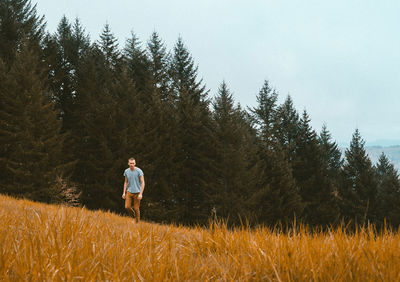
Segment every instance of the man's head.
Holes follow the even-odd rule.
[[[136,162],[134,158],[133,157],[129,158],[128,163],[128,164],[131,170],[133,170],[135,168]]]

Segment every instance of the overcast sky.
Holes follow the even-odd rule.
[[[279,93],[281,102],[290,94],[299,113],[306,109],[311,118],[313,128],[319,132],[324,122],[336,141],[345,146],[349,144],[354,131],[357,127],[367,144],[400,145],[400,16],[400,1],[345,0],[327,1],[307,0],[253,0],[247,1],[225,0],[202,0],[198,1],[180,0],[159,1],[113,0],[66,0],[32,0],[37,6],[38,13],[46,16],[48,32],[54,33],[63,14],[71,21],[78,17],[92,41],[97,40],[106,22],[118,40],[122,48],[133,30],[145,44],[153,31],[157,31],[170,50],[180,34],[199,67],[199,73],[210,90],[210,97],[214,96],[221,82],[225,80],[234,96],[235,100],[245,106],[256,107],[256,95],[266,79]]]

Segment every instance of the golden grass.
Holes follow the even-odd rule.
[[[65,281],[93,280],[100,281],[207,281],[211,280],[238,281],[400,281],[400,235],[388,231],[378,234],[371,229],[363,230],[353,235],[347,235],[340,229],[331,232],[308,234],[303,227],[290,234],[282,234],[266,228],[261,228],[250,231],[245,228],[231,231],[222,225],[214,224],[208,229],[153,224],[144,222],[138,225],[133,224],[131,219],[110,213],[89,211],[85,209],[47,205],[0,196],[0,280]]]

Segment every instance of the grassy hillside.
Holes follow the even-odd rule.
[[[343,281],[400,281],[400,235],[389,232],[377,234],[371,230],[363,230],[352,236],[346,235],[340,230],[328,233],[307,234],[303,228],[286,235],[263,228],[251,231],[244,229],[230,231],[222,226],[214,225],[209,229],[168,226],[147,223],[133,224],[131,219],[104,212],[93,212],[85,209],[46,205],[0,196],[0,277],[5,280],[31,280],[35,281],[86,280],[165,281],[249,280],[261,280],[284,281],[294,280]]]

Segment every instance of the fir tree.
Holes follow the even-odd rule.
[[[296,141],[296,147],[293,160],[291,164],[293,169],[293,175],[300,189],[300,193],[302,200],[305,205],[304,214],[304,218],[306,222],[313,226],[317,225],[322,226],[326,226],[335,222],[338,218],[339,211],[335,199],[333,192],[334,187],[327,176],[328,172],[328,165],[324,160],[323,154],[319,144],[316,132],[311,128],[308,113],[304,110],[303,114],[300,120],[299,127],[299,132]]]
[[[134,33],[132,32],[131,38],[127,42],[124,52],[127,67],[132,76],[132,78],[135,82],[136,88],[140,91],[145,92],[150,90],[148,89],[151,85],[151,77],[150,62],[147,56],[146,51],[141,48],[141,43]]]
[[[244,218],[245,214],[245,200],[250,192],[254,177],[251,173],[255,173],[252,161],[256,152],[251,147],[256,148],[254,142],[249,142],[250,126],[245,119],[240,106],[235,107],[233,97],[224,81],[220,87],[218,93],[213,102],[213,115],[215,123],[215,133],[216,143],[214,160],[216,164],[216,184],[213,188],[213,193],[210,200],[213,204],[215,214],[220,217],[229,218],[232,223],[239,223],[240,217]]]
[[[149,41],[148,42],[147,47],[149,55],[150,65],[150,70],[152,74],[154,88],[158,90],[162,99],[165,100],[170,100],[170,78],[168,72],[169,72],[170,54],[166,50],[165,45],[156,32],[153,32]]]
[[[90,46],[90,40],[89,35],[86,34],[85,30],[82,26],[80,20],[76,18],[72,27],[72,40],[70,52],[69,51],[67,57],[71,64],[72,66],[73,64],[73,70],[74,70],[78,71],[81,60],[86,56]]]
[[[178,187],[177,200],[179,204],[178,209],[182,221],[188,223],[201,222],[205,222],[209,214],[210,208],[207,200],[209,191],[213,185],[215,178],[214,166],[212,159],[214,148],[212,145],[213,137],[213,131],[210,116],[206,107],[198,105],[194,97],[185,91],[180,94],[178,105],[178,145],[176,159],[176,167],[179,172]]]
[[[118,130],[121,121],[117,119],[118,114],[122,114],[120,108],[125,104],[118,104],[116,87],[123,88],[124,93],[130,93],[134,85],[126,86],[120,86],[115,72],[114,66],[107,63],[106,55],[95,45],[92,49],[79,68],[77,90],[79,94],[76,98],[74,116],[76,123],[72,129],[72,135],[74,140],[75,158],[78,160],[77,167],[74,173],[74,179],[80,183],[82,187],[82,202],[90,208],[118,209],[118,197],[112,187],[116,187],[115,175],[110,176],[110,172],[115,172],[114,167],[116,164],[122,165],[115,161],[118,155],[115,151],[119,149],[123,142],[120,138],[124,131]],[[120,77],[124,73],[118,73]],[[124,102],[132,104],[127,101]]]
[[[265,81],[262,88],[257,96],[258,107],[251,109],[250,110],[256,126],[259,126],[258,131],[260,133],[260,137],[263,143],[267,146],[271,146],[275,142],[274,137],[275,139],[274,125],[276,118],[277,105],[278,93],[269,86],[269,82]]]
[[[44,16],[37,16],[36,5],[32,6],[31,1],[27,0],[2,0],[0,3],[0,57],[7,66],[11,66],[15,58],[16,52],[20,52],[27,44],[29,49],[34,50],[38,55],[41,49],[40,46],[44,36],[44,31],[45,25],[44,20]]]
[[[343,165],[342,154],[336,142],[332,140],[331,134],[329,132],[326,125],[324,124],[321,131],[318,139],[320,147],[322,151],[324,162],[328,165],[329,175],[331,179],[338,179],[342,165]]]
[[[176,187],[176,173],[174,161],[176,153],[177,139],[177,121],[173,101],[167,101],[163,99],[163,94],[154,82],[154,66],[151,55],[148,58],[148,51],[141,49],[140,43],[134,34],[133,34],[125,50],[127,67],[130,74],[134,81],[139,93],[135,107],[140,107],[140,114],[135,115],[134,123],[138,134],[136,137],[135,147],[141,149],[134,154],[144,160],[142,167],[148,177],[146,177],[146,184],[154,188],[147,190],[145,203],[142,210],[144,215],[152,220],[165,221],[169,221],[176,218],[174,211],[176,210],[174,198],[173,187]],[[147,210],[147,206],[152,207]]]
[[[177,133],[179,144],[177,144],[176,167],[179,173],[180,178],[177,187],[178,191],[174,192],[177,196],[177,214],[179,214],[182,222],[190,223],[199,222],[206,222],[211,208],[207,202],[207,194],[213,185],[214,171],[212,159],[213,154],[213,132],[211,116],[208,106],[207,94],[201,80],[197,82],[197,67],[194,67],[194,61],[183,43],[181,38],[179,38],[174,49],[174,53],[171,65],[171,72],[172,88],[176,98],[176,116],[178,124]]]
[[[276,135],[277,140],[281,147],[285,152],[287,158],[290,163],[293,160],[295,152],[296,146],[296,142],[299,132],[299,116],[293,104],[293,102],[290,96],[287,97],[283,104],[278,107],[276,111],[276,116],[274,126],[274,131]]]
[[[343,168],[344,183],[341,186],[341,197],[343,198],[342,207],[342,213],[344,216],[345,220],[354,220],[354,224],[365,224],[370,221],[375,221],[376,211],[377,182],[375,172],[371,162],[365,150],[364,145],[365,144],[357,128],[354,133],[350,144],[350,148],[346,149],[345,154],[345,162]]]
[[[140,107],[140,114],[134,116],[134,124],[138,133],[135,139],[135,147],[141,149],[134,154],[144,160],[142,167],[147,175],[146,180],[146,184],[154,188],[146,191],[146,197],[142,211],[145,216],[153,220],[170,221],[176,219],[175,210],[177,209],[173,191],[176,187],[177,177],[178,173],[175,169],[175,160],[177,143],[177,119],[175,109],[174,101],[165,98],[167,89],[161,89],[161,82],[155,82],[156,74],[160,74],[161,70],[155,68],[160,67],[165,68],[161,71],[167,75],[167,65],[160,65],[158,60],[162,59],[157,52],[163,52],[166,50],[156,50],[162,45],[154,46],[150,43],[150,50],[142,50],[138,38],[133,34],[125,49],[126,64],[133,80],[138,91],[137,104],[132,107]],[[152,207],[147,210],[147,206]]]
[[[286,160],[283,151],[265,151],[262,155],[262,170],[259,179],[259,184],[251,192],[251,196],[246,203],[249,208],[250,219],[254,219],[256,222],[273,226],[278,223],[289,223],[300,216],[304,208],[299,195],[299,190],[292,176],[290,166]]]
[[[40,66],[38,57],[31,51],[27,51],[28,46],[22,48],[21,52],[16,54],[15,61],[8,72],[5,64],[1,62],[0,107],[0,138],[2,146],[0,157],[2,192],[27,197],[31,199],[50,202],[58,195],[51,194],[51,188],[58,176],[67,177],[70,167],[61,159],[64,136],[60,134],[61,123],[57,118],[57,114],[54,110],[54,104],[50,99],[50,95],[45,86],[45,72]]]
[[[143,130],[135,140],[143,140],[138,144],[134,141],[132,150],[142,161],[140,162],[146,176],[146,192],[146,196],[143,202],[142,209],[144,216],[152,220],[169,222],[176,221],[180,215],[176,213],[181,208],[177,206],[176,195],[178,187],[180,172],[177,168],[177,156],[179,147],[178,136],[178,126],[175,109],[170,103],[166,103],[159,98],[155,91],[151,93],[151,103],[147,105],[143,105],[144,112],[137,116],[134,121],[133,126],[137,127],[138,123],[142,123],[144,127],[138,126]]]
[[[59,116],[62,121],[62,133],[66,135],[63,152],[63,159],[67,162],[76,162],[77,158],[74,154],[76,144],[79,144],[80,140],[77,140],[73,133],[75,132],[74,128],[78,126],[80,119],[76,113],[77,108],[76,101],[78,94],[78,75],[80,66],[88,52],[90,43],[89,37],[85,33],[78,19],[77,18],[72,26],[64,15],[60,22],[56,33],[53,36],[47,35],[44,41],[44,48],[43,50],[48,76],[47,82]],[[79,185],[75,186],[79,189]]]
[[[376,166],[376,171],[378,183],[378,202],[379,218],[381,225],[385,219],[388,224],[398,228],[400,224],[400,180],[397,172],[392,163],[388,159],[384,153],[382,153]]]
[[[56,103],[56,106],[60,113],[60,117],[68,120],[71,111],[73,107],[73,87],[71,75],[73,71],[73,67],[70,61],[70,56],[69,51],[72,41],[72,33],[71,26],[65,16],[61,20],[58,26],[57,33],[54,37],[48,37],[45,44],[46,46],[45,50],[50,67],[49,73],[53,95],[53,97]]]
[[[192,57],[183,42],[182,38],[180,36],[174,48],[174,53],[171,60],[170,68],[169,72],[172,83],[172,91],[175,95],[175,97],[179,97],[181,93],[185,92],[190,94],[195,104],[203,103],[206,99],[208,92],[209,91],[205,91],[205,85],[202,85],[203,81],[197,79],[198,67],[194,65],[194,61]]]
[[[259,167],[261,171],[258,178],[258,183],[254,187],[250,197],[247,203],[257,222],[273,225],[279,222],[290,222],[296,217],[301,215],[303,208],[298,188],[293,178],[290,165],[287,160],[286,151],[279,142],[279,134],[277,126],[279,110],[276,105],[277,97],[277,93],[270,88],[268,82],[265,82],[257,97],[258,107],[251,109],[252,118],[260,138],[258,154],[260,159]]]
[[[114,70],[118,71],[121,64],[122,59],[122,55],[119,49],[118,48],[118,41],[115,37],[111,31],[109,24],[107,23],[104,27],[102,32],[100,36],[100,40],[97,43],[99,46],[104,56],[105,60],[104,59],[105,67],[107,68],[116,69]]]
[[[78,19],[76,19],[72,27],[65,16],[61,20],[58,26],[57,33],[52,36],[47,36],[44,42],[44,47],[45,59],[47,63],[49,76],[49,84],[53,94],[53,98],[56,102],[56,106],[60,113],[60,117],[63,121],[63,131],[67,131],[71,129],[75,121],[73,119],[74,104],[77,94],[77,75],[79,66],[87,52],[90,44],[88,36],[84,34],[83,30]]]

